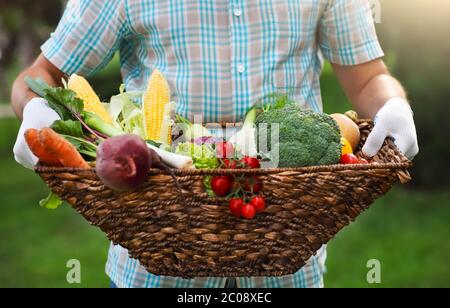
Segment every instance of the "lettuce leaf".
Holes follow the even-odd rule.
[[[133,100],[140,99],[143,93],[139,92],[123,92],[123,89],[121,89],[121,94],[112,97],[109,106],[109,111],[113,121],[126,133],[139,135],[142,139],[146,139],[145,118],[144,113],[142,109],[139,104],[133,102]]]
[[[44,208],[53,210],[59,208],[63,203],[63,202],[57,195],[52,192],[50,192],[48,196],[44,199],[43,199],[39,202],[40,206]]]

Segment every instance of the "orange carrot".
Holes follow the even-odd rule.
[[[58,158],[59,162],[65,167],[76,168],[90,168],[90,167],[73,145],[65,139],[50,128],[43,128],[39,133],[39,138],[46,151],[54,156]]]
[[[62,166],[58,159],[53,155],[47,152],[42,144],[39,139],[39,132],[35,129],[29,129],[25,131],[24,137],[31,151],[39,160],[43,165],[50,166]]]

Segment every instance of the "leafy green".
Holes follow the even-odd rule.
[[[187,119],[177,114],[176,119],[177,125],[179,129],[183,132],[183,135],[187,141],[191,140],[195,140],[199,138],[212,136],[212,133],[205,127],[201,124],[197,123],[194,124]]]
[[[82,138],[80,138],[68,135],[60,134],[75,147],[79,153],[83,154],[92,158],[96,158],[97,145]]]
[[[111,137],[123,135],[124,133],[121,129],[114,126],[105,122],[97,115],[91,112],[85,111],[84,110],[81,114],[84,121],[89,127],[103,134],[108,137]]]
[[[33,79],[27,75],[24,79],[24,80],[30,89],[34,92],[41,97],[44,97],[46,93],[45,94],[45,90],[49,88],[49,87],[41,78]]]
[[[57,120],[52,124],[51,128],[60,134],[65,135],[82,138],[84,137],[82,126],[80,122],[79,121],[69,120],[64,121],[62,120]]]
[[[79,121],[84,129],[92,135],[100,139],[107,138],[107,135],[93,128],[84,121],[82,114],[84,108],[84,104],[82,100],[76,97],[76,93],[72,90],[60,87],[55,88],[50,86],[43,81],[39,79],[34,80],[26,76],[25,80],[28,86],[36,93],[47,100],[50,107],[60,116],[61,120],[66,121],[70,120]],[[96,119],[94,122],[97,126],[101,126],[104,122],[99,123]]]
[[[44,208],[53,210],[59,208],[63,203],[63,202],[57,195],[52,192],[50,192],[48,196],[44,199],[43,199],[39,202],[40,206]]]
[[[142,108],[137,104],[133,102],[133,99],[139,98],[143,94],[139,92],[123,92],[123,88],[121,88],[121,94],[112,97],[109,106],[109,111],[114,123],[116,123],[117,127],[124,131],[125,133],[134,134],[146,139],[145,117]]]
[[[62,136],[73,145],[74,145],[78,152],[84,155],[92,158],[96,158],[97,145],[87,140],[83,132],[81,123],[78,121],[68,120],[64,121],[60,120],[56,120],[51,127],[53,129]]]
[[[288,105],[291,104],[295,104],[295,102],[289,99],[289,95],[287,94],[276,93],[272,93],[267,95],[263,98],[260,101],[256,106],[264,112],[266,112],[270,110],[275,110],[283,108]]]
[[[211,183],[213,176],[209,175],[205,175],[207,176],[204,176],[203,181],[204,188],[209,197],[215,197],[216,195],[212,189],[212,185]]]
[[[71,90],[59,87],[60,88],[55,88],[50,86],[41,79],[33,79],[27,76],[24,80],[30,88],[33,91],[41,97],[45,98],[48,102],[50,107],[59,115],[62,120],[76,120],[74,114],[80,113],[83,109],[84,105],[82,100],[77,98],[75,93]]]
[[[193,159],[194,165],[197,169],[215,169],[219,167],[220,163],[216,156],[214,149],[210,146],[205,144],[199,145],[189,142],[179,143],[175,150],[175,153],[187,156],[189,156]]]
[[[44,90],[45,94],[44,98],[48,101],[50,107],[56,111],[63,120],[76,119],[76,115],[80,114],[83,110],[84,104],[82,100],[76,97],[76,93],[72,90],[59,87],[55,88],[50,87]]]

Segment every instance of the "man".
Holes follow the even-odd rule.
[[[368,1],[363,0],[162,0],[71,0],[56,31],[42,47],[42,53],[33,65],[19,76],[13,87],[12,104],[18,117],[24,117],[15,148],[16,159],[28,168],[36,164],[36,158],[30,153],[23,140],[23,131],[30,127],[39,128],[50,125],[57,117],[44,100],[36,98],[23,81],[24,76],[40,77],[52,85],[60,85],[63,75],[75,73],[86,75],[94,74],[109,62],[115,52],[120,51],[122,76],[128,90],[143,90],[152,71],[157,68],[165,74],[171,86],[178,113],[190,117],[201,114],[205,122],[239,120],[250,106],[271,92],[286,92],[302,106],[320,112],[322,108],[319,83],[322,66],[322,55],[330,62],[344,90],[358,112],[364,117],[376,117],[376,125],[363,150],[369,156],[375,155],[388,135],[393,137],[400,150],[411,158],[418,153],[417,139],[411,110],[401,85],[390,75],[381,58],[383,53],[377,39]],[[208,278],[186,280],[167,277],[157,277],[148,273],[119,246],[111,246],[106,270],[113,283],[120,287],[222,287],[233,282],[239,287],[322,287],[325,255],[324,247],[296,274],[279,278],[242,278],[232,279]]]

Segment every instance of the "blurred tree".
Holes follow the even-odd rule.
[[[382,22],[378,27],[378,32],[384,49],[391,59],[391,69],[394,75],[402,82],[405,87],[414,110],[420,149],[420,154],[414,159],[413,180],[412,185],[430,188],[450,188],[450,161],[446,158],[450,157],[450,142],[446,133],[450,131],[450,122],[448,118],[450,111],[450,105],[448,101],[450,97],[449,77],[450,65],[448,58],[450,54],[450,40],[448,40],[448,30],[450,26],[450,1],[444,0],[423,1],[419,0],[405,0],[389,1],[382,1]]]
[[[0,5],[0,80],[1,84],[9,84],[6,73],[12,66],[23,67],[30,64],[39,52],[39,46],[48,36],[59,21],[63,7],[64,1],[58,0],[41,0],[37,1],[21,0],[1,0]],[[0,87],[0,97],[6,98],[9,97],[9,87]]]

